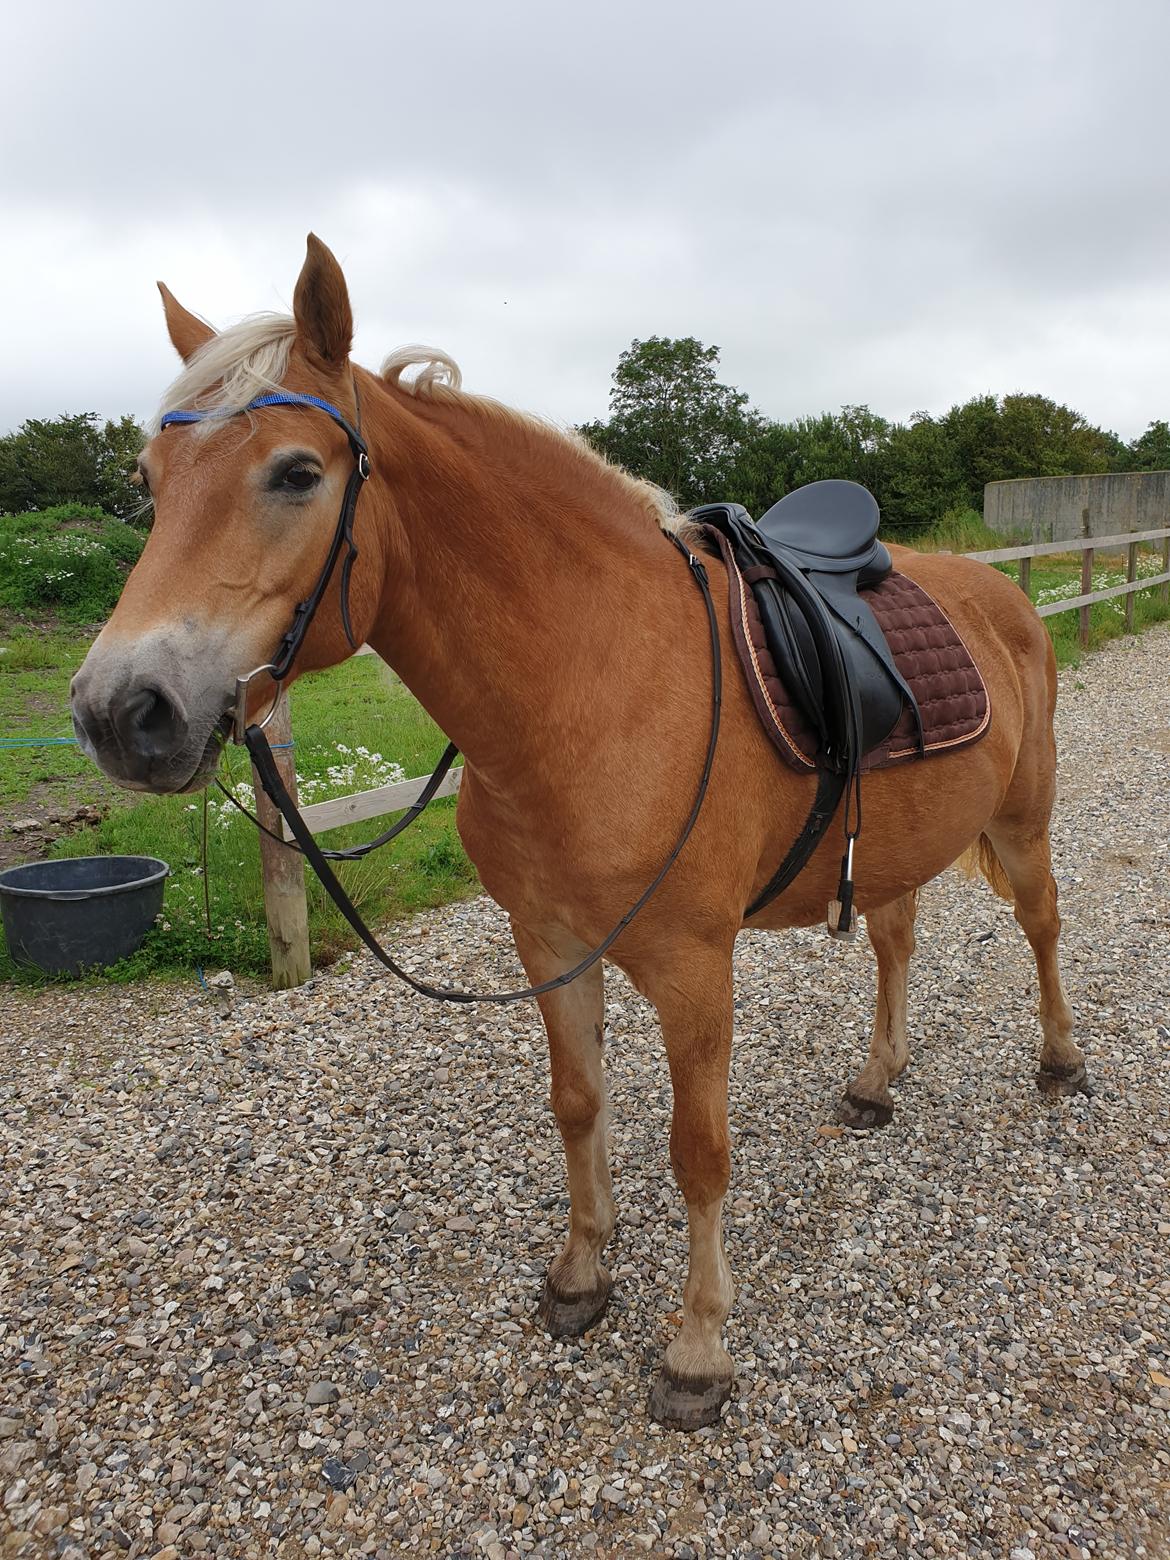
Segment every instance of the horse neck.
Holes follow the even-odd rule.
[[[417,405],[405,392],[363,386],[363,405],[376,475],[382,468],[378,450],[387,451],[386,484],[370,483],[378,523],[390,534],[385,583],[370,641],[479,772],[513,771],[533,742],[548,752],[550,731],[576,720],[604,664],[631,671],[647,648],[645,603],[655,575],[677,563],[646,499],[624,478],[552,431],[470,407]]]

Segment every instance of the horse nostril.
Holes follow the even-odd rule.
[[[115,715],[114,722],[123,745],[132,752],[146,756],[162,755],[169,752],[184,735],[186,724],[175,705],[161,690],[148,686],[140,688],[125,698]]]

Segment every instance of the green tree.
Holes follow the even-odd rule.
[[[98,506],[119,517],[130,519],[142,508],[142,496],[130,482],[136,456],[144,440],[144,433],[131,416],[102,423],[96,413],[62,415],[54,419],[29,419],[15,432],[0,439],[0,512],[18,513],[72,503]]]
[[[145,431],[128,413],[116,421],[108,419],[102,428],[98,456],[97,485],[97,500],[104,511],[125,520],[136,521],[147,507],[142,488],[134,479],[137,468],[137,458],[145,442]]]
[[[1136,471],[1170,470],[1170,427],[1165,420],[1152,421],[1144,433],[1132,441],[1127,448],[1123,468]]]
[[[880,495],[886,529],[919,529],[933,524],[949,509],[966,502],[966,490],[955,446],[940,422],[923,412],[915,413],[908,425],[897,424],[891,428],[884,452],[884,466]]]
[[[719,348],[706,346],[693,337],[675,339],[653,336],[644,341],[635,339],[621,355],[613,376],[609,421],[584,425],[579,432],[609,458],[669,491],[685,506],[725,497],[738,457],[760,419],[748,406],[748,396],[716,378]]]
[[[965,502],[981,510],[984,487],[989,481],[1019,478],[1105,472],[1116,467],[1124,455],[1124,447],[1115,435],[1092,425],[1078,412],[1038,394],[1008,394],[1001,401],[989,393],[953,407],[939,421],[952,443],[965,486]]]
[[[744,440],[731,472],[725,496],[736,499],[757,516],[792,489],[819,480],[834,478],[857,481],[880,497],[884,486],[885,454],[891,431],[889,423],[864,405],[846,405],[840,412],[804,417],[790,423],[768,423],[759,418]]]

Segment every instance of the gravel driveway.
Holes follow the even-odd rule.
[[[810,933],[744,935],[739,944],[728,1251],[739,1290],[726,1335],[740,1373],[723,1425],[689,1438],[646,1423],[646,1391],[680,1306],[686,1219],[666,1160],[669,1086],[651,1011],[615,973],[608,1016],[618,1230],[610,1252],[616,1287],[608,1317],[580,1344],[550,1342],[532,1321],[542,1273],[565,1229],[564,1170],[535,1010],[469,1011],[425,1005],[358,958],[294,994],[241,996],[225,1018],[197,990],[113,989],[0,996],[0,1294],[0,1555],[70,1557],[518,1555],[1151,1557],[1170,1555],[1170,1082],[1169,629],[1110,645],[1061,679],[1061,792],[1055,838],[1068,988],[1097,1092],[1049,1106],[1035,1094],[1035,967],[1006,905],[949,873],[924,892],[912,986],[912,1059],[891,1128],[859,1137],[830,1126],[839,1089],[864,1058],[874,982],[869,949]],[[489,984],[516,977],[503,919],[486,900],[423,917],[400,934],[421,968]]]

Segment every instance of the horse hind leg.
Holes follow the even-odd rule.
[[[1074,1020],[1060,977],[1058,946],[1061,922],[1057,906],[1057,887],[1051,871],[1050,846],[1046,824],[1037,832],[995,820],[983,831],[996,859],[989,862],[984,848],[980,848],[985,874],[999,893],[1014,900],[1014,916],[1027,937],[1036,959],[1039,993],[1039,1013],[1043,1039],[1036,1082],[1042,1093],[1051,1097],[1089,1091],[1084,1055],[1072,1039]],[[1002,868],[1002,881],[994,869],[997,864]]]
[[[666,1045],[674,1095],[670,1143],[670,1162],[687,1207],[690,1264],[684,1288],[681,1326],[670,1342],[650,1395],[650,1418],[673,1429],[694,1430],[716,1423],[733,1387],[734,1365],[720,1335],[733,1301],[734,1288],[723,1244],[722,1208],[730,1177],[730,1143],[728,1123],[728,1082],[733,1022],[730,950],[699,949],[679,961],[665,979],[637,983],[657,1006]]]
[[[608,1155],[603,1053],[604,990],[601,962],[569,985],[538,998],[548,1038],[551,1074],[551,1103],[564,1144],[570,1200],[569,1232],[564,1245],[549,1267],[539,1308],[539,1317],[553,1337],[579,1336],[600,1319],[607,1306],[612,1281],[600,1257],[614,1229],[615,1217]],[[530,980],[537,985],[570,969],[588,951],[552,928],[536,932],[513,924],[513,937]]]
[[[838,1108],[838,1121],[858,1131],[887,1125],[892,1119],[895,1107],[888,1085],[902,1073],[910,1060],[907,1032],[908,966],[915,947],[914,924],[917,905],[917,891],[912,891],[866,915],[867,931],[877,959],[877,1003],[868,1059],[864,1068],[848,1085]]]

